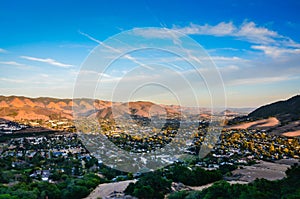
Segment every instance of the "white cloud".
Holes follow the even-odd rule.
[[[1,81],[3,81],[11,83],[24,83],[24,80],[17,79],[5,78],[0,78]]]
[[[229,81],[227,84],[230,85],[234,86],[239,85],[254,85],[259,84],[272,83],[277,82],[290,80],[294,79],[298,79],[296,77],[286,76],[277,76],[273,77],[267,77],[251,78],[237,79]]]
[[[183,36],[183,34],[177,31],[171,30],[173,29],[163,28],[134,28],[132,34],[134,34],[136,36],[141,36],[148,39],[152,38],[167,39],[171,39],[174,44],[177,45],[182,46],[182,42],[179,38]]]
[[[280,38],[285,38],[276,32],[263,27],[257,27],[257,25],[253,22],[249,22],[247,23],[243,23],[241,27],[238,29],[239,30],[232,35],[235,36],[244,38],[249,41],[255,43],[272,43],[276,41],[273,39]]]
[[[64,68],[69,68],[74,66],[70,64],[68,64],[62,63],[50,58],[39,58],[27,56],[19,56],[22,58],[27,60],[41,62],[56,66]]]
[[[218,37],[230,37],[238,39],[243,40],[256,45],[251,46],[252,49],[259,50],[263,51],[266,55],[274,58],[282,55],[289,54],[298,54],[300,51],[300,44],[294,41],[290,38],[286,36],[281,35],[275,31],[269,29],[265,27],[259,26],[255,23],[251,21],[249,22],[246,21],[240,25],[236,25],[231,22],[221,22],[215,25],[206,24],[202,25],[191,23],[187,26],[183,27],[173,25],[172,30],[178,31],[185,34],[190,35],[210,35]],[[169,35],[167,29],[136,29],[133,33],[142,36],[146,38],[177,38],[179,41],[181,36],[180,34],[176,34],[172,31],[169,31]],[[217,56],[211,58],[215,61],[245,61],[237,57],[228,58],[226,57]]]
[[[211,56],[211,58],[210,56],[211,60],[216,61],[246,61],[245,59],[238,57],[234,56],[232,57],[218,56]]]
[[[262,44],[278,43],[278,40],[281,44],[292,45],[297,45],[294,41],[287,37],[281,35],[274,31],[268,29],[264,27],[259,27],[253,22],[245,22],[239,26],[234,25],[232,22],[221,22],[216,25],[208,25],[210,24],[200,25],[191,23],[189,26],[183,27],[173,26],[173,29],[189,35],[203,35],[224,36],[228,36],[235,37],[242,40],[245,40],[251,43]]]
[[[223,67],[219,67],[218,69],[222,72],[228,72],[235,71],[239,70],[239,67],[236,65],[230,65]]]
[[[78,72],[78,74],[85,75],[98,75],[102,77],[109,78],[113,76],[110,75],[105,73],[97,72],[99,71],[89,70],[82,70]]]
[[[281,56],[281,55],[290,54],[300,54],[300,49],[294,48],[282,48],[274,46],[255,45],[250,47],[253,49],[260,50],[264,52],[267,55],[275,58]]]
[[[210,35],[220,37],[228,36],[247,41],[251,43],[260,44],[271,44],[291,46],[295,47],[300,45],[295,42],[291,39],[285,36],[278,34],[276,31],[270,30],[267,28],[259,26],[255,23],[251,21],[249,22],[245,22],[238,26],[230,22],[221,22],[215,25],[206,24],[202,25],[191,23],[188,26],[182,27],[175,25],[173,25],[172,29],[134,29],[133,32],[136,35],[142,36],[146,38],[171,38],[175,39],[178,44],[178,38],[182,36],[170,30],[174,30],[188,35]]]
[[[211,52],[224,51],[231,51],[235,52],[239,51],[243,51],[245,49],[240,49],[228,47],[223,47],[225,48],[219,48],[207,49],[206,48],[207,52]]]
[[[191,34],[207,35],[222,36],[231,35],[236,29],[232,22],[226,23],[227,22],[222,22],[214,26],[206,24],[204,25],[199,25],[191,23],[189,26],[181,28],[177,26],[174,26],[173,29],[180,32],[190,35]]]
[[[8,51],[2,48],[0,48],[0,53],[6,53]]]
[[[48,78],[50,76],[47,74],[43,74],[45,73],[39,75],[44,78]]]
[[[1,61],[0,64],[8,65],[19,66],[25,66],[23,64],[13,61]]]

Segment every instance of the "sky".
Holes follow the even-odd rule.
[[[0,95],[21,95],[31,97],[45,96],[63,98],[72,98],[84,74],[86,79],[103,77],[94,90],[94,97],[109,100],[150,100],[158,103],[179,104],[177,98],[181,99],[180,104],[187,106],[194,106],[196,100],[200,101],[200,106],[210,106],[212,102],[216,106],[241,107],[257,107],[275,101],[288,98],[300,93],[300,2],[288,0],[284,1],[275,0],[271,1],[252,0],[248,1],[229,0],[215,1],[172,1],[162,0],[116,1],[112,0],[86,1],[72,0],[59,1],[55,0],[31,1],[1,0],[0,8]],[[92,53],[102,56],[101,49],[110,51],[110,56],[123,52],[137,45],[154,45],[172,50],[174,46],[183,45],[192,41],[197,42],[210,59],[206,64],[213,64],[216,77],[222,84],[211,85],[212,80],[200,80],[188,64],[177,60],[178,56],[159,50],[132,52],[122,56],[103,73],[100,63],[90,71],[86,68]],[[160,30],[171,30],[184,35],[168,34],[161,33]],[[205,65],[197,68],[205,77]],[[192,47],[188,51],[197,56],[196,48]],[[123,46],[116,42],[115,37],[125,42]],[[173,45],[164,45],[166,40],[173,40]],[[135,34],[134,39],[127,35],[128,31]],[[153,83],[142,86],[144,81]],[[211,93],[221,91],[220,96]],[[135,42],[137,38],[146,43]],[[194,91],[196,98],[190,96]],[[188,53],[189,60],[194,58]],[[82,94],[75,93],[77,98]],[[83,92],[81,97],[86,97]],[[203,58],[199,62],[207,59]]]

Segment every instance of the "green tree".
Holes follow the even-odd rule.
[[[61,197],[65,199],[80,199],[85,197],[90,193],[88,189],[86,187],[77,185],[70,185],[72,186],[68,186],[68,188],[63,190],[62,191]]]
[[[138,188],[135,188],[133,193],[131,194],[139,198],[144,199],[148,199],[155,198],[156,195],[154,189],[153,189],[148,185],[144,186]],[[163,198],[163,194],[162,196],[159,197],[162,198]]]
[[[168,199],[185,199],[187,195],[188,195],[190,194],[186,191],[178,191],[180,192],[175,192],[170,194],[168,197]]]
[[[12,196],[9,194],[0,194],[0,199],[18,199],[17,196]]]
[[[125,193],[131,195],[135,196],[139,198],[155,198],[159,199],[164,197],[165,194],[170,192],[171,188],[171,181],[161,176],[159,173],[152,172],[146,174],[142,177],[134,184],[135,183],[130,183],[128,187],[126,188]]]

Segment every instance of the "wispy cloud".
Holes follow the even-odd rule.
[[[244,39],[254,43],[273,43],[277,41],[279,39],[287,39],[287,38],[281,35],[280,35],[276,32],[268,29],[264,27],[259,27],[253,22],[246,22],[248,23],[243,23],[239,28],[238,27],[236,32],[233,32],[233,36],[236,36]]]
[[[286,36],[282,35],[277,32],[264,27],[258,26],[255,22],[249,21],[251,22],[244,22],[239,26],[235,25],[231,22],[221,22],[216,25],[208,25],[210,24],[200,25],[191,23],[189,26],[181,27],[173,25],[173,29],[189,35],[210,35],[218,37],[231,37],[235,38],[239,40],[243,40],[256,45],[251,46],[251,49],[259,50],[264,52],[264,54],[270,57],[275,58],[285,55],[296,54],[300,54],[300,44],[294,41],[290,38]],[[221,61],[227,61],[226,59]]]
[[[11,83],[22,83],[25,81],[23,80],[18,79],[4,78],[0,78],[0,81],[3,81]]]
[[[283,76],[276,76],[274,77],[265,77],[253,78],[235,79],[228,82],[226,83],[229,85],[235,86],[240,85],[251,85],[264,84],[277,82],[290,80],[294,79],[298,79],[300,77]]]
[[[231,57],[219,56],[212,56],[208,59],[210,59],[214,61],[231,61],[229,62],[238,61],[246,61],[248,60],[235,56]]]
[[[83,32],[79,31],[79,35],[80,34],[99,44],[115,53],[123,53],[125,52],[123,52],[119,49],[115,48],[105,44],[105,43],[97,39],[96,39],[88,34],[87,34]],[[132,55],[126,54],[125,53],[124,57],[125,58],[145,68],[152,70],[153,69],[149,66],[139,61],[134,57],[130,56]]]
[[[189,35],[202,35],[225,36],[230,36],[245,40],[252,43],[261,44],[268,44],[277,42],[279,40],[287,44],[291,44],[294,42],[290,38],[283,36],[272,30],[262,27],[257,26],[254,22],[245,22],[239,26],[234,25],[232,22],[221,22],[216,25],[208,25],[210,24],[200,25],[191,23],[190,25],[185,27],[181,27],[174,25],[173,29]]]
[[[170,29],[180,32],[187,35],[210,35],[218,37],[231,37],[242,40],[247,41],[251,43],[263,45],[281,45],[293,47],[299,47],[300,45],[288,37],[281,35],[275,31],[269,29],[265,27],[259,26],[255,23],[251,21],[246,21],[240,25],[236,25],[232,22],[221,22],[215,25],[206,24],[202,25],[191,23],[187,26],[181,27],[183,26],[172,25],[174,26]],[[148,38],[170,38],[174,36],[174,32],[170,31],[168,32],[169,29],[135,29],[134,34]],[[175,34],[176,37],[180,37],[180,34]]]
[[[172,30],[180,32],[187,35],[209,35],[217,37],[231,37],[240,40],[246,41],[252,44],[257,44],[250,47],[253,49],[263,51],[266,55],[274,58],[282,55],[291,54],[296,54],[300,53],[300,44],[294,41],[290,38],[286,36],[282,35],[277,32],[262,26],[259,26],[255,23],[251,21],[245,21],[240,25],[236,25],[232,22],[221,22],[215,25],[206,24],[202,25],[191,23],[187,26],[182,27],[180,26],[173,25]],[[134,29],[134,34],[148,38],[173,38],[172,31],[168,34],[167,29]],[[213,59],[216,61],[241,61],[241,60],[229,58],[224,58],[220,56]],[[178,40],[181,35],[179,34],[175,34]]]
[[[27,60],[41,62],[56,66],[58,67],[67,68],[73,67],[73,65],[69,64],[62,63],[50,58],[40,58],[28,56],[19,56],[22,58]]]
[[[283,55],[290,54],[300,54],[300,49],[298,48],[288,48],[272,46],[259,45],[255,45],[250,47],[253,49],[260,50],[264,52],[267,55],[271,57],[276,58]]]
[[[238,71],[240,68],[236,65],[229,65],[227,66],[223,67],[219,67],[217,68],[221,71],[219,72],[224,72],[222,73],[227,72]]]
[[[6,53],[8,51],[2,48],[0,48],[0,53]]]
[[[226,52],[230,51],[235,52],[241,51],[245,51],[245,49],[240,49],[228,47],[223,47],[225,48],[220,48],[206,49],[208,53],[213,53],[221,51],[228,51]]]
[[[23,66],[25,65],[14,61],[0,61],[0,64],[8,65],[19,66]]]
[[[78,74],[81,73],[79,74],[86,75],[97,75],[101,77],[109,78],[113,77],[110,75],[105,73],[101,73],[97,71],[91,70],[82,70],[78,72]]]
[[[199,35],[209,35],[220,36],[231,35],[235,32],[237,28],[234,26],[232,22],[226,23],[227,22],[222,22],[214,26],[207,24],[203,25],[199,25],[192,23],[188,26],[184,27],[180,27],[175,25],[174,24],[173,29],[183,33],[185,34],[192,35],[198,34]]]
[[[171,38],[173,36],[171,31],[170,30],[170,29],[164,28],[158,29],[160,28],[136,28],[134,29],[133,30],[133,34],[136,35],[141,36],[145,38],[160,38],[162,39],[167,38]]]

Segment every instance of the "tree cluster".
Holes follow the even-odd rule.
[[[212,186],[202,191],[185,191],[175,192],[169,195],[168,199],[189,199],[193,198],[195,199],[199,198],[204,199],[214,199],[216,198],[221,199],[225,199],[229,198],[234,199],[250,199],[254,198],[259,199],[264,199],[268,198],[277,199],[295,199],[300,198],[300,166],[295,165],[286,171],[287,177],[281,180],[274,181],[270,181],[265,179],[257,179],[253,182],[248,184],[237,184],[231,185],[225,181],[218,181]]]

